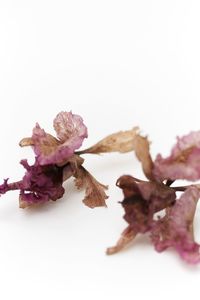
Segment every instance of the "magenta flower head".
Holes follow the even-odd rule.
[[[63,197],[65,191],[63,185],[64,181],[73,176],[75,179],[76,188],[85,188],[85,193],[84,204],[91,208],[106,206],[105,201],[108,197],[105,192],[108,187],[100,183],[83,167],[84,159],[80,156],[87,153],[94,154],[119,151],[123,153],[133,150],[132,140],[137,129],[123,132],[119,132],[109,136],[90,148],[79,152],[76,151],[82,146],[84,139],[88,137],[87,129],[81,117],[70,112],[61,112],[55,118],[53,124],[56,133],[56,137],[48,133],[37,123],[32,132],[32,136],[21,140],[20,147],[28,146],[32,146],[35,156],[35,163],[31,167],[27,161],[22,159],[21,164],[25,169],[25,174],[21,181],[10,183],[7,178],[0,187],[0,196],[9,191],[18,190],[20,194],[19,199],[20,207],[24,208],[33,206],[51,201],[55,201]]]
[[[164,158],[159,154],[155,161],[152,160],[149,150],[149,143],[147,139],[139,136],[135,137],[136,155],[142,163],[144,172],[149,181],[143,181],[131,176],[122,176],[117,182],[117,186],[123,190],[124,198],[122,205],[125,211],[124,217],[128,225],[118,242],[116,246],[112,247],[107,250],[107,254],[113,254],[121,250],[133,240],[139,234],[148,233],[157,251],[161,252],[170,247],[175,249],[183,259],[189,263],[195,263],[200,262],[200,246],[194,239],[193,225],[194,217],[198,201],[200,197],[200,185],[181,186],[174,186],[176,180],[183,179],[191,181],[195,181],[200,179],[200,132],[194,132],[177,140],[177,144],[173,147],[170,157]],[[180,196],[176,193],[178,192],[183,194]]]

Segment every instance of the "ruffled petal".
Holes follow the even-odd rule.
[[[105,191],[108,187],[102,184],[95,179],[84,167],[80,166],[76,171],[74,175],[75,179],[75,183],[77,188],[80,189],[84,188],[85,190],[85,197],[83,201],[83,203],[87,206],[91,208],[101,207],[106,206],[106,202],[105,202],[108,197],[105,192]]]
[[[55,138],[49,134],[46,133],[39,125],[40,124],[36,124],[35,128],[33,129],[32,140],[34,151],[37,157],[38,162],[42,165],[45,165],[54,164],[59,161],[62,160],[61,154],[58,150],[61,145],[61,143]]]
[[[4,183],[0,187],[0,195],[5,193],[9,191],[20,190],[20,199],[19,197],[20,207],[24,208],[31,205],[44,203],[51,200],[55,201],[63,196],[65,191],[62,185],[63,181],[63,168],[54,165],[44,166],[39,166],[37,159],[33,166],[30,166],[26,160],[22,160],[21,163],[26,170],[26,172],[22,180],[17,182],[12,183],[8,183],[8,180],[4,180]]]
[[[73,156],[75,150],[80,148],[82,144],[84,139],[88,137],[87,131],[87,127],[84,125],[83,120],[80,116],[72,114],[71,112],[60,112],[56,117],[54,121],[54,128],[57,134],[57,138],[45,132],[37,123],[33,131],[31,138],[25,138],[20,141],[20,146],[33,146],[34,151],[37,157],[38,162],[42,165],[48,165],[53,164],[62,165],[66,164],[68,159]]]
[[[200,196],[200,193],[197,187],[192,186],[186,190],[184,194],[176,201],[175,205],[167,210],[165,217],[155,222],[152,228],[151,233],[152,240],[154,244],[157,251],[159,252],[163,251],[169,247],[175,248],[182,258],[189,263],[196,263],[200,261],[200,246],[194,241],[193,226],[193,221],[195,213],[198,200]]]
[[[168,158],[164,158],[159,154],[155,160],[153,173],[156,179],[163,181],[164,180],[171,180],[184,179],[188,180],[193,181],[200,179],[200,131],[196,132],[193,132],[188,135],[182,137],[177,139],[177,143],[172,150],[171,154]]]
[[[72,112],[60,112],[56,117],[54,121],[54,128],[57,134],[58,139],[63,143],[68,142],[68,145],[71,145],[74,150],[80,148],[84,139],[88,137],[87,127],[84,125],[83,120],[79,115],[72,114]]]
[[[125,198],[122,203],[122,205],[125,210],[125,214],[124,218],[135,232],[145,233],[150,230],[152,225],[154,214],[174,204],[176,197],[175,191],[165,185],[154,182],[135,182],[134,178],[130,176],[123,176],[118,180],[117,184],[123,191]]]

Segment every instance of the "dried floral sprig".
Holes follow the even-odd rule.
[[[56,137],[44,131],[37,123],[32,132],[32,136],[21,140],[20,147],[32,146],[35,156],[35,163],[31,167],[26,160],[21,160],[21,165],[25,168],[26,172],[22,180],[13,183],[9,183],[7,178],[0,187],[0,196],[9,191],[20,190],[19,202],[20,208],[24,208],[44,203],[51,200],[55,201],[63,197],[65,190],[63,186],[64,181],[73,176],[75,179],[76,188],[85,188],[85,193],[84,204],[91,208],[106,206],[106,200],[108,197],[106,193],[107,186],[100,183],[83,167],[84,159],[79,155],[88,153],[97,154],[108,152],[128,152],[135,149],[134,141],[138,134],[138,127],[129,131],[121,132],[111,135],[101,141],[94,146],[84,151],[76,152],[81,146],[85,138],[88,138],[87,128],[84,124],[81,117],[70,112],[61,112],[55,117],[53,125],[56,133]]]
[[[147,139],[139,138],[138,141],[141,147],[138,157],[142,164],[144,172],[149,181],[143,181],[128,175],[123,176],[117,180],[117,186],[123,190],[124,199],[121,203],[125,211],[124,218],[128,224],[121,237],[115,246],[107,249],[107,254],[113,254],[118,252],[124,248],[135,239],[138,234],[143,234],[148,233],[157,251],[161,252],[170,247],[175,249],[186,262],[195,264],[200,261],[200,245],[194,239],[193,224],[197,203],[200,197],[200,184],[185,186],[172,186],[176,180],[180,179],[192,181],[200,180],[200,131],[197,132],[193,132],[181,138],[177,138],[177,144],[173,147],[170,157],[164,158],[159,154],[153,163],[149,150],[149,143]],[[180,198],[176,193],[182,192]],[[156,214],[162,212],[163,216]]]

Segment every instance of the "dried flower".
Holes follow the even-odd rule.
[[[56,137],[44,131],[37,123],[32,132],[32,136],[21,140],[20,147],[28,146],[32,146],[35,156],[35,163],[31,167],[25,159],[20,162],[27,171],[21,181],[9,183],[7,178],[0,187],[0,196],[9,191],[15,190],[19,190],[20,194],[19,199],[20,208],[24,208],[44,203],[51,200],[55,201],[59,199],[63,196],[65,191],[63,185],[64,181],[73,176],[75,179],[76,188],[84,188],[86,192],[85,197],[83,201],[85,205],[92,208],[106,206],[106,200],[108,197],[105,192],[107,186],[100,183],[83,167],[84,159],[80,156],[86,153],[97,154],[108,152],[128,152],[134,149],[134,140],[138,131],[137,127],[129,131],[121,132],[111,135],[101,141],[94,146],[86,150],[76,152],[81,146],[85,138],[88,137],[87,129],[81,117],[70,112],[61,112],[56,117],[53,123],[54,128],[56,133]]]
[[[10,184],[7,178],[0,187],[0,196],[10,191],[19,190],[19,204],[20,208],[30,207],[51,201],[55,201],[63,197],[65,190],[62,183],[74,176],[77,189],[85,189],[84,204],[91,208],[106,206],[106,192],[107,186],[100,183],[85,169],[82,154],[99,154],[113,152],[125,153],[135,151],[136,156],[141,163],[143,171],[148,181],[144,181],[131,176],[125,175],[118,179],[117,186],[123,190],[124,198],[121,203],[125,213],[124,218],[128,224],[121,237],[115,246],[107,249],[107,254],[113,254],[121,250],[131,242],[139,234],[148,233],[157,252],[161,252],[170,247],[174,248],[185,261],[192,264],[200,262],[200,245],[194,240],[193,223],[197,205],[200,195],[200,185],[174,186],[175,180],[182,179],[195,181],[200,179],[200,132],[193,132],[177,140],[176,144],[173,148],[169,157],[164,158],[159,154],[153,162],[150,152],[150,143],[146,137],[141,136],[137,127],[127,131],[121,131],[110,135],[88,149],[76,151],[82,146],[84,139],[88,137],[87,129],[81,117],[70,112],[61,112],[56,117],[53,124],[56,133],[56,137],[44,131],[37,123],[32,132],[32,136],[21,140],[20,146],[32,146],[35,156],[35,163],[30,166],[26,159],[20,162],[26,171],[22,180]],[[182,192],[180,197],[176,192]],[[158,216],[161,211],[163,215]]]
[[[156,250],[161,252],[172,246],[180,255],[183,259],[189,263],[195,263],[200,262],[200,246],[194,241],[193,222],[197,204],[200,197],[200,185],[196,185],[177,187],[171,185],[178,179],[186,179],[192,181],[200,179],[200,132],[193,132],[190,134],[178,139],[177,143],[173,148],[170,156],[165,159],[159,154],[153,163],[149,150],[149,142],[145,138],[145,142],[140,136],[136,147],[141,150],[137,156],[142,163],[144,172],[149,181],[143,181],[131,176],[122,176],[117,182],[117,186],[123,189],[124,199],[121,203],[125,211],[124,218],[128,224],[121,237],[115,246],[107,249],[107,254],[113,254],[118,252],[128,245],[139,234],[149,233]],[[164,212],[164,216],[157,217],[157,212]],[[176,192],[183,192],[179,199]]]

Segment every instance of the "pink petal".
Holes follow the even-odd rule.
[[[183,259],[190,263],[196,263],[200,261],[200,246],[194,241],[193,226],[193,221],[195,213],[198,200],[200,196],[200,192],[196,187],[192,186],[186,190],[179,200],[177,200],[175,205],[167,210],[166,216],[155,223],[152,229],[152,240],[158,253],[164,250],[169,247],[174,247]]]
[[[184,136],[181,138],[177,138],[177,144],[173,147],[170,157],[164,158],[160,155],[158,155],[155,161],[153,173],[155,178],[162,181],[166,179],[174,180],[179,179],[184,179],[188,180],[193,181],[200,179],[200,131],[196,132],[193,132],[188,135]]]
[[[40,128],[39,124],[36,124],[35,128],[33,129],[33,133],[31,141],[39,163],[42,165],[55,164],[62,165],[73,155],[75,150],[79,148],[82,145],[83,141],[87,136],[87,129],[83,122],[82,118],[78,115],[74,115],[70,112],[62,112],[57,115],[54,121],[54,127],[56,131],[57,135],[59,139],[57,139]]]
[[[87,128],[84,124],[82,118],[78,115],[72,114],[72,112],[60,112],[56,117],[54,121],[54,128],[57,134],[57,136],[62,143],[64,143],[69,140],[72,145],[76,144],[76,148],[75,149],[79,148],[82,144],[83,140],[88,137]]]

